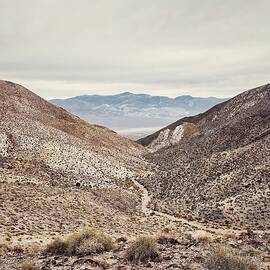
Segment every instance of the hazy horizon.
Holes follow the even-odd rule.
[[[173,96],[169,96],[165,94],[166,93],[160,95],[150,94],[145,92],[141,92],[135,93],[135,91],[131,90],[125,90],[117,92],[110,94],[95,94],[95,91],[92,92],[94,93],[86,94],[82,94],[71,96],[60,98],[51,98],[47,100],[62,99],[68,99],[80,96],[115,96],[120,95],[125,93],[129,93],[135,95],[147,95],[152,96],[167,97],[173,99],[174,99],[181,96],[189,96],[201,98],[232,98],[229,96],[224,97],[210,96],[197,96],[186,94],[182,94]]]

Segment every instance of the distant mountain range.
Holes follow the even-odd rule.
[[[132,137],[132,135],[136,136],[144,135],[148,132],[150,133],[180,118],[197,114],[205,111],[215,105],[226,100],[214,97],[194,97],[187,95],[174,98],[163,96],[153,96],[145,94],[134,94],[129,92],[125,92],[120,94],[104,96],[98,95],[85,95],[64,99],[53,99],[49,101],[53,104],[62,107],[70,112],[91,123],[106,126],[122,134],[128,135]]]

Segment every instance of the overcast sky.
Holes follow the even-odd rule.
[[[188,94],[199,96],[216,96],[223,97],[232,96],[244,90],[270,82],[270,0],[118,0],[0,0],[0,78],[20,83],[45,98],[67,97],[83,94],[111,94],[126,91],[173,96]]]

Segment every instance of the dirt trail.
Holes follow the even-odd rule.
[[[201,230],[216,234],[221,234],[223,235],[229,232],[233,232],[237,234],[239,234],[243,232],[245,232],[245,230],[226,229],[210,227],[199,222],[195,221],[190,221],[186,219],[173,216],[174,215],[167,214],[159,211],[155,211],[149,208],[148,206],[151,200],[151,196],[150,196],[148,191],[144,186],[134,179],[132,179],[132,181],[136,187],[137,187],[141,190],[142,194],[141,193],[142,201],[142,207],[141,209],[143,213],[147,216],[151,215],[149,214],[154,214],[154,215],[166,218],[169,220],[177,222],[181,222],[182,224],[186,224],[195,228]],[[265,230],[255,230],[252,232],[257,233],[269,233],[269,231]]]
[[[153,211],[149,209],[148,206],[151,200],[151,197],[150,197],[147,189],[141,184],[137,181],[133,179],[131,179],[135,186],[138,187],[141,191],[142,192],[141,196],[142,201],[142,205],[141,209],[144,214],[148,215]]]

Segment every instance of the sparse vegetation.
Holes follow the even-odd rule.
[[[37,255],[41,250],[41,246],[36,243],[30,245],[26,248],[28,249],[26,250],[29,255]]]
[[[160,244],[177,244],[178,242],[178,241],[174,233],[169,230],[165,229],[166,230],[163,230],[157,234],[155,238],[156,238],[156,241]]]
[[[219,247],[216,247],[212,250],[206,263],[206,266],[208,270],[259,270],[260,268],[260,264],[258,260],[257,259],[241,255],[234,250],[233,249],[221,246],[217,246]]]
[[[206,243],[212,242],[213,240],[213,238],[211,234],[205,231],[199,230],[200,231],[195,231],[195,232],[192,237],[195,240],[199,242]]]
[[[237,238],[237,236],[235,232],[231,231],[227,231],[224,236],[229,239],[233,239]]]
[[[76,232],[71,234],[65,238],[61,239],[62,238],[57,238],[47,245],[45,252],[47,253],[56,254],[74,255],[78,254],[85,255],[96,253],[99,253],[112,250],[112,249],[116,248],[116,245],[112,238],[92,228],[88,227]]]
[[[11,252],[18,253],[23,253],[24,251],[24,247],[22,245],[18,244],[12,244],[8,246],[8,250]]]
[[[0,255],[6,253],[6,252],[19,253],[23,253],[25,251],[23,246],[19,244],[10,243],[6,242],[2,242],[1,244],[0,242]]]
[[[8,250],[8,245],[5,243],[0,243],[0,255],[5,252],[6,252],[7,248]]]
[[[156,242],[154,238],[150,237],[141,237],[132,243],[128,248],[126,252],[126,259],[131,262],[137,264],[141,262],[146,262],[149,260],[153,259],[158,256],[158,247]]]
[[[67,253],[68,248],[68,244],[67,241],[60,238],[55,238],[57,239],[52,240],[47,246],[45,250],[45,253],[48,253],[61,255]]]
[[[29,259],[25,261],[24,261],[21,266],[21,269],[24,270],[38,270],[39,268],[38,264],[34,261]]]

